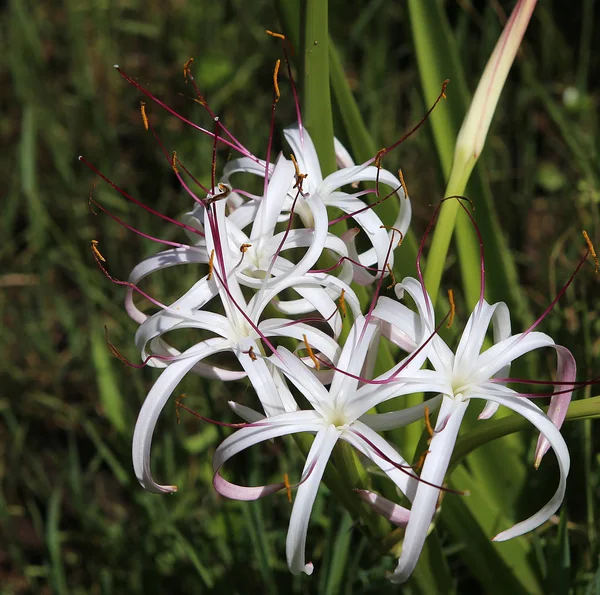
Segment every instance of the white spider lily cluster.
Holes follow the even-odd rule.
[[[143,359],[150,365],[164,369],[145,400],[136,423],[133,442],[133,464],[142,487],[157,493],[176,492],[176,486],[156,484],[151,472],[150,458],[152,438],[158,417],[183,377],[190,372],[221,381],[250,380],[260,404],[261,411],[230,401],[231,409],[245,421],[214,451],[214,487],[222,496],[250,501],[290,487],[286,482],[254,487],[240,486],[222,477],[222,468],[231,457],[258,443],[286,435],[305,433],[315,435],[295,495],[287,538],[287,560],[291,572],[312,574],[313,564],[305,560],[305,544],[311,510],[332,451],[339,440],[349,444],[385,474],[405,497],[402,506],[368,490],[357,490],[364,501],[395,524],[407,528],[393,582],[404,582],[414,569],[434,514],[462,419],[471,399],[486,401],[480,417],[489,418],[501,404],[526,417],[541,433],[536,454],[536,467],[549,447],[555,451],[561,475],[556,493],[538,513],[495,537],[498,541],[523,534],[545,522],[562,503],[569,466],[569,452],[559,430],[570,399],[568,390],[556,390],[548,415],[528,399],[506,386],[511,362],[527,352],[550,346],[558,352],[558,387],[575,380],[575,363],[570,353],[533,328],[513,336],[506,304],[489,305],[482,297],[467,323],[455,352],[438,336],[432,305],[421,279],[407,278],[395,285],[395,297],[378,297],[382,279],[393,267],[394,251],[410,222],[411,208],[402,183],[392,173],[368,164],[355,166],[345,149],[336,141],[339,170],[323,178],[315,150],[307,132],[297,125],[284,131],[293,158],[281,155],[271,164],[247,155],[226,164],[221,182],[202,198],[195,197],[195,207],[183,220],[193,242],[172,247],[141,262],[131,273],[126,304],[128,313],[140,325],[135,338]],[[184,264],[204,265],[205,274],[180,298],[149,316],[136,307],[132,296],[140,281],[158,270]],[[416,421],[440,408],[422,468],[412,467],[381,433]],[[399,214],[394,222],[383,222],[363,198],[369,191],[357,190],[360,182],[378,182],[393,189],[388,200],[396,200]],[[404,353],[391,369],[374,377],[373,370],[382,338]],[[205,338],[183,352],[171,345],[165,335],[179,329],[198,329]],[[262,177],[264,192],[259,196],[234,185],[240,173]],[[330,231],[333,208],[355,224],[339,238]],[[377,285],[374,300],[365,312],[352,285]],[[428,399],[417,407],[402,408],[402,396],[424,392]],[[239,363],[237,370],[223,365],[213,355],[231,353]],[[376,414],[377,406],[395,398],[396,411]],[[493,346],[483,349],[489,325],[493,324]],[[342,340],[345,314],[352,323],[346,339]],[[402,303],[407,293],[416,309]]]

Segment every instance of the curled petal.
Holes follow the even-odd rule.
[[[378,513],[395,525],[402,527],[406,527],[410,518],[410,512],[409,510],[390,501],[382,496],[368,490],[359,489],[355,490],[359,497]]]
[[[570,458],[567,446],[560,432],[549,417],[538,407],[530,401],[508,394],[504,395],[497,390],[492,394],[487,393],[479,395],[472,395],[472,398],[480,398],[494,401],[511,409],[529,420],[548,440],[557,457],[560,475],[558,488],[548,503],[528,519],[516,524],[512,528],[502,532],[495,537],[493,541],[504,541],[531,531],[544,523],[557,511],[563,501],[566,488],[566,481],[570,466]]]
[[[176,491],[176,486],[160,485],[155,482],[151,474],[150,461],[152,438],[156,423],[161,412],[170,396],[185,374],[199,361],[217,352],[229,349],[229,342],[218,339],[212,339],[204,342],[200,347],[196,346],[190,349],[186,354],[193,350],[194,356],[172,363],[165,369],[157,380],[148,394],[142,406],[135,425],[132,448],[132,454],[134,470],[139,482],[146,490],[156,493],[167,493]]]
[[[289,525],[286,543],[286,550],[288,565],[293,574],[304,572],[309,575],[313,573],[313,563],[305,563],[305,546],[309,520],[312,509],[325,468],[334,446],[341,432],[334,426],[330,425],[318,432],[309,452],[303,473],[303,482],[297,490]]]
[[[560,390],[561,394],[557,394],[551,398],[550,405],[547,414],[557,428],[560,429],[565,418],[571,398],[573,387],[566,392],[562,392],[569,388],[568,385],[558,384],[555,392]],[[557,364],[557,381],[561,383],[575,381],[576,377],[576,362],[571,352],[563,346],[555,345],[554,348],[557,352],[558,363]],[[544,455],[550,447],[550,443],[544,434],[540,434],[535,453],[536,466],[538,466]]]
[[[416,566],[419,557],[432,519],[434,515],[437,501],[439,494],[439,489],[420,481],[416,488],[410,518],[407,526],[401,554],[397,567],[391,579],[393,583],[402,583],[406,581]],[[429,451],[424,463],[420,478],[434,485],[442,485],[453,449],[463,417],[468,405],[468,401],[459,401],[448,397],[444,397],[434,434],[430,442]]]

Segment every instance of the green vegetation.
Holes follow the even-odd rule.
[[[115,72],[115,63],[187,117],[209,128],[213,125],[182,76],[183,64],[193,55],[195,79],[219,118],[255,153],[263,156],[268,138],[274,64],[282,49],[264,30],[285,30],[300,39],[294,17],[265,0],[200,3],[103,0],[57,3],[11,0],[1,10],[2,152],[0,167],[5,181],[0,222],[1,391],[0,396],[0,594],[316,593],[394,593],[385,576],[397,563],[392,551],[381,554],[323,487],[313,513],[308,545],[316,570],[312,577],[292,577],[285,564],[285,536],[290,506],[284,493],[253,503],[223,500],[212,490],[211,452],[231,430],[206,424],[182,412],[179,425],[174,405],[166,408],[155,433],[153,460],[156,475],[180,486],[173,497],[144,493],[131,469],[131,437],[137,412],[158,370],[128,368],[111,355],[104,333],[131,362],[140,360],[132,339],[137,326],[124,314],[124,288],[110,283],[94,263],[89,241],[96,239],[111,274],[125,280],[135,264],[158,248],[88,206],[88,194],[141,231],[169,240],[181,240],[181,231],[125,200],[76,159],[81,154],[122,188],[156,210],[178,219],[190,206],[152,134],[144,129],[138,108],[142,95]],[[594,29],[594,0],[539,2],[501,99],[486,145],[467,191],[484,235],[492,297],[509,301],[517,331],[541,314],[572,273],[583,252],[582,228],[600,244],[600,170],[598,126],[600,39]],[[331,96],[336,134],[360,160],[393,143],[423,117],[445,78],[452,79],[443,103],[421,130],[383,160],[390,171],[401,167],[412,198],[414,215],[404,261],[398,251],[397,276],[414,273],[414,248],[443,193],[452,154],[447,151],[513,2],[342,2],[329,0]],[[552,453],[536,473],[531,462],[536,438],[530,429],[504,418],[487,422],[494,437],[525,429],[475,449],[451,477],[452,487],[472,492],[469,498],[448,494],[417,570],[402,593],[600,593],[597,511],[600,474],[598,436],[590,419],[567,422],[563,431],[573,457],[567,496],[560,518],[529,535],[503,544],[490,543],[490,538],[546,501],[557,480]],[[600,357],[600,290],[592,266],[586,266],[540,328],[574,351],[581,380],[597,376]],[[149,103],[147,110],[164,144],[205,182],[210,180],[212,141]],[[271,477],[298,476],[303,461],[293,441],[278,440],[239,458],[230,466],[238,481],[256,485]],[[213,419],[234,421],[227,399],[253,404],[253,389],[245,382],[219,383],[188,376],[178,389],[190,407]],[[203,273],[199,266],[174,269],[148,281],[143,288],[166,301],[177,298]],[[455,289],[458,319],[463,321],[473,306],[459,292],[469,286],[453,245],[443,271],[442,287]],[[281,69],[278,129],[295,119],[291,90]],[[555,355],[527,361],[513,375],[550,377]],[[575,394],[576,399],[591,399],[599,390],[588,387]],[[345,80],[356,98],[358,109],[349,102]],[[460,452],[466,456],[474,446],[465,439]],[[227,150],[219,149],[220,166],[229,157]]]

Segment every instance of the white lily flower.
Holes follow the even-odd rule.
[[[227,438],[216,450],[213,462],[215,488],[224,496],[243,500],[251,500],[265,496],[283,488],[284,484],[255,487],[238,486],[224,479],[220,473],[221,468],[231,457],[255,444],[280,436],[304,432],[316,435],[306,461],[291,515],[286,545],[288,566],[293,573],[313,573],[313,564],[305,562],[305,545],[310,513],[328,460],[337,441],[344,440],[370,459],[405,493],[412,499],[418,480],[401,455],[376,432],[402,426],[423,417],[425,404],[392,413],[369,415],[368,410],[379,403],[406,393],[406,385],[401,381],[406,370],[418,370],[426,356],[425,353],[415,353],[374,381],[368,381],[360,376],[364,369],[369,367],[369,355],[376,351],[379,334],[379,324],[358,315],[337,362],[329,390],[315,378],[314,373],[285,348],[280,347],[270,361],[289,379],[306,399],[313,409],[290,412],[267,418],[247,408],[232,403],[232,408],[250,423]],[[384,506],[389,516],[399,523],[406,519],[408,511],[400,507]],[[377,504],[376,498],[363,493],[361,497]]]
[[[294,182],[295,169],[292,163],[280,156],[270,173],[266,196],[244,202],[242,207],[236,209],[220,223],[220,248],[230,254],[231,271],[236,277],[239,284],[257,290],[265,291],[273,287],[274,278],[284,276],[303,276],[313,267],[325,249],[330,250],[340,259],[348,256],[348,250],[343,240],[329,233],[326,208],[318,196],[312,197],[299,196],[298,199],[311,215],[312,227],[308,229],[290,229],[276,233],[276,226],[281,217],[283,205]],[[136,285],[144,278],[155,272],[175,265],[196,263],[209,264],[210,252],[205,239],[194,236],[192,246],[178,246],[151,256],[135,267],[130,275],[129,282]],[[313,309],[310,296],[325,290],[306,287],[301,288],[299,292],[304,297],[290,303],[286,309],[289,314],[307,313]],[[206,208],[200,204],[184,218],[186,226],[205,232],[208,226],[206,222]],[[148,317],[136,307],[132,299],[133,290],[129,288],[126,299],[126,307],[131,317],[140,324]],[[217,295],[216,285],[205,282],[195,289],[195,294],[205,303]],[[235,171],[262,171],[264,176],[265,169],[246,157],[244,166],[237,164]],[[339,278],[348,283],[352,278],[352,265],[344,260]],[[291,249],[307,249],[298,262],[293,262],[282,255]],[[220,202],[230,205],[229,200],[235,195],[229,187],[221,183],[220,187],[229,195]],[[251,234],[246,235],[244,228],[252,224]],[[222,179],[228,181],[232,168]]]
[[[523,354],[545,347],[551,347],[558,352],[558,384],[575,381],[575,360],[567,349],[556,344],[548,335],[533,330],[537,322],[524,333],[512,335],[508,309],[505,303],[489,304],[482,298],[469,318],[455,353],[438,335],[434,337],[426,354],[434,369],[418,371],[405,378],[405,383],[414,385],[414,392],[438,393],[443,398],[437,421],[420,477],[422,481],[412,486],[408,497],[413,500],[401,555],[392,580],[399,583],[404,582],[414,570],[435,511],[440,489],[433,486],[442,486],[464,414],[472,398],[487,402],[479,418],[489,418],[501,404],[525,417],[541,432],[534,462],[537,468],[545,452],[551,447],[557,456],[560,474],[559,485],[551,500],[533,516],[496,536],[495,541],[503,541],[530,531],[547,521],[558,509],[564,497],[570,462],[567,446],[558,428],[564,419],[570,396],[570,391],[560,391],[554,396],[550,412],[552,419],[523,395],[505,386],[510,364]],[[433,307],[424,287],[418,280],[408,278],[397,286],[400,297],[405,288],[419,304],[419,311],[425,314],[427,329],[434,328]],[[400,303],[382,299],[373,314],[400,332],[404,329],[397,323],[405,313]],[[481,352],[490,323],[493,327],[494,346]]]
[[[393,228],[405,235],[411,219],[411,205],[399,180],[388,171],[371,165],[355,165],[348,152],[339,141],[335,139],[337,162],[344,167],[323,179],[315,147],[305,129],[301,136],[298,126],[292,126],[284,130],[285,137],[293,152],[300,173],[304,176],[302,180],[302,192],[305,199],[317,197],[326,207],[337,208],[355,220],[365,233],[373,247],[359,254],[354,249],[352,240],[354,235],[350,231],[345,238],[349,245],[351,257],[359,262],[361,266],[354,266],[354,282],[365,285],[371,283],[380,275],[373,276],[366,272],[365,267],[377,266],[379,270],[386,271],[386,263],[393,267],[393,253],[389,249],[390,243],[395,243],[393,237]],[[365,193],[349,194],[338,189],[354,185],[362,181],[377,181],[394,189],[399,202],[399,211],[396,219],[391,226],[384,228],[381,220],[369,205],[358,198]],[[229,162],[226,172],[228,176],[241,171],[264,177],[266,171],[246,156]],[[308,228],[314,225],[314,214],[309,211],[303,202],[296,204],[296,211]],[[293,188],[288,194],[287,204],[289,209],[297,193]],[[240,207],[248,211],[249,207]],[[239,217],[248,217],[247,213]]]
[[[285,289],[292,288],[300,293],[304,286],[313,292],[306,298],[312,300],[314,309],[322,313],[332,327],[339,332],[341,328],[341,316],[335,303],[322,288],[326,287],[344,290],[346,302],[355,316],[360,315],[360,303],[350,288],[334,277],[323,275],[280,278],[269,290],[257,294],[247,303],[235,276],[221,273],[233,269],[227,251],[220,250],[218,236],[226,227],[223,204],[214,203],[215,223],[207,228],[206,239],[208,248],[217,252],[214,273],[209,280],[203,279],[166,310],[160,311],[143,322],[136,335],[136,340],[145,358],[149,346],[153,352],[170,356],[168,364],[158,361],[167,367],[148,394],[137,419],[133,441],[133,459],[136,475],[144,488],[156,492],[171,492],[174,487],[158,485],[153,479],[150,470],[150,456],[152,437],[158,417],[173,391],[185,374],[202,364],[203,359],[220,352],[229,351],[234,353],[255,389],[265,412],[269,416],[296,411],[297,405],[280,374],[270,361],[261,357],[261,340],[270,345],[269,337],[284,336],[307,342],[331,361],[336,361],[339,348],[337,342],[325,333],[308,324],[280,318],[260,321],[263,311],[275,296]],[[164,333],[183,328],[205,329],[212,332],[217,336],[201,342],[182,353],[169,346],[162,338]],[[202,310],[207,293],[206,284],[211,284],[219,295],[225,309],[225,315]],[[226,371],[204,364],[204,369],[223,379],[239,378],[241,373]]]

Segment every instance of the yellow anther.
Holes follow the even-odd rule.
[[[287,473],[285,473],[284,476],[284,487],[285,485],[288,501],[288,502],[292,503],[292,498],[291,485],[289,481],[289,477]]]
[[[449,319],[447,324],[447,328],[450,328],[453,322],[455,314],[456,308],[454,299],[453,290],[452,289],[448,289],[448,298],[450,305],[450,310]]]
[[[92,240],[91,241],[91,247],[95,257],[96,258],[103,262],[106,262],[106,260],[100,252],[98,248],[98,241],[94,239]]]
[[[280,92],[278,84],[278,75],[281,61],[278,59],[275,65],[273,76],[273,82],[275,94],[275,102],[278,102],[280,98]]]
[[[314,354],[314,353],[308,341],[306,334],[303,334],[303,340],[309,356],[313,363],[314,363],[316,370],[320,370],[320,363],[319,361]]]
[[[174,150],[172,154],[171,165],[173,170],[177,175],[179,172],[177,165],[178,159],[176,150],[175,152]]]
[[[271,36],[277,38],[284,40],[287,38],[282,34],[278,33],[268,30],[266,30],[266,33]]]
[[[395,232],[399,234],[400,238],[398,242],[397,247],[400,247],[403,241],[403,237],[404,237],[403,233],[397,228],[392,226],[382,225],[381,224],[380,228],[385,229],[387,229]]]
[[[296,159],[293,153],[289,155],[291,159],[295,168],[296,182],[293,188],[298,188],[302,191],[302,186],[303,180],[309,175],[301,173]]]
[[[145,102],[141,101],[140,104],[140,109],[143,122],[146,131],[147,129],[148,131],[149,127],[148,118],[146,112],[146,106]]]
[[[408,199],[408,193],[407,186],[404,179],[403,174],[401,169],[398,169],[398,174],[401,185],[405,195],[404,199]]]
[[[194,58],[192,57],[188,60],[187,60],[183,67],[183,75],[187,83],[187,78],[190,73],[190,65],[194,62]]]
[[[247,353],[252,361],[256,361],[257,359],[257,357],[255,353],[254,354],[254,349],[251,345]]]
[[[424,408],[425,424],[431,440],[432,436],[433,438],[434,432],[434,431],[430,421],[429,409],[426,405]]]
[[[589,251],[594,261],[595,265],[595,273],[598,273],[600,266],[597,254],[593,244],[587,232],[583,229],[583,236],[586,242]]]
[[[209,260],[209,271],[207,276],[207,280],[210,281],[212,278],[214,265],[213,264],[215,252],[214,250],[215,249],[211,250],[211,254]]]
[[[177,398],[175,402],[176,414],[177,424],[181,423],[180,422],[180,415],[179,410],[181,406],[182,408],[181,401],[182,399],[186,398],[187,395],[184,393]]]
[[[242,253],[246,253],[248,249],[252,247],[252,244],[246,243],[245,243],[240,246],[240,252]]]
[[[429,453],[431,451],[427,450],[421,454],[417,463],[414,467],[414,471],[419,471],[422,467],[424,463],[426,457]]]
[[[386,265],[386,269],[387,268],[392,280],[391,284],[387,286],[387,289],[389,289],[393,288],[396,284],[397,283],[392,269],[389,263],[387,264]]]
[[[342,316],[344,319],[347,315],[347,312],[345,300],[345,289],[342,289],[342,291],[339,298],[339,309]]]
[[[445,92],[448,84],[451,82],[449,81],[451,80],[447,79],[443,82],[442,87],[442,89],[440,95],[443,99],[446,99],[447,97]]]
[[[220,192],[211,197],[206,200],[206,203],[209,205],[217,201],[227,198],[231,194],[231,189],[227,186],[225,184],[219,183],[217,186]]]

